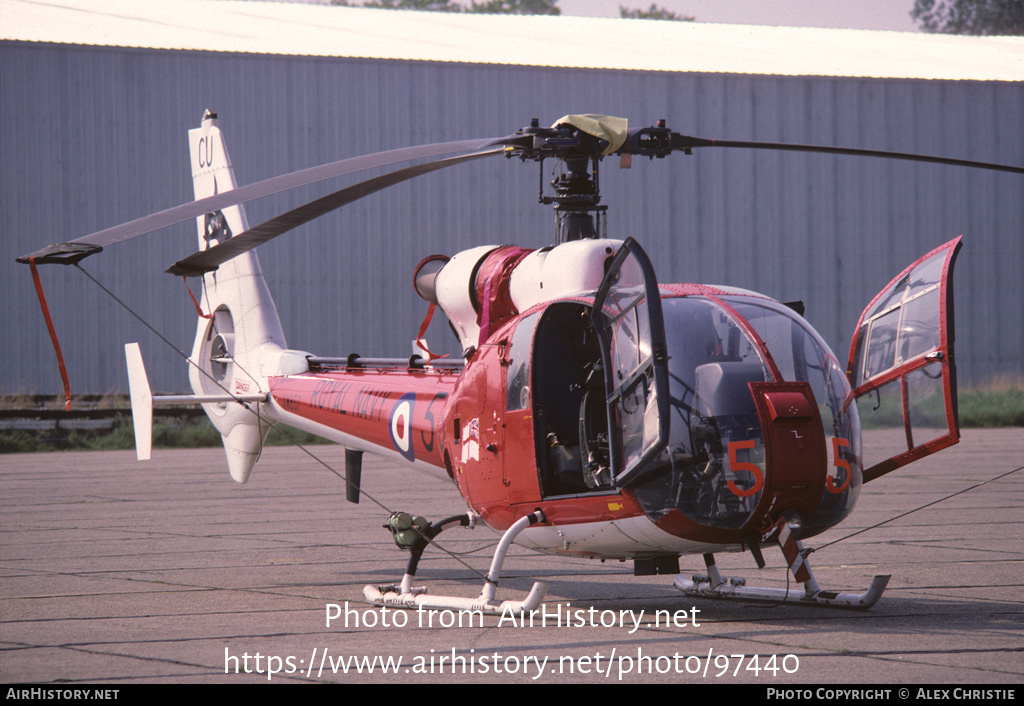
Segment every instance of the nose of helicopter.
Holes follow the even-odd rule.
[[[751,384],[764,438],[766,475],[762,500],[759,505],[763,513],[757,524],[762,527],[774,525],[780,518],[794,514],[801,518],[809,518],[813,516],[821,500],[827,476],[827,450],[823,424],[809,384],[805,382],[767,382]]]

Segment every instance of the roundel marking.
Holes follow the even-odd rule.
[[[399,452],[409,461],[415,461],[415,454],[412,441],[412,423],[415,393],[411,392],[405,394],[399,399],[391,410],[389,428],[392,443]]]

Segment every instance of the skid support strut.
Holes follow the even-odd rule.
[[[457,516],[432,524],[412,547],[412,553],[407,570],[399,586],[364,586],[364,597],[375,604],[398,608],[478,611],[484,614],[499,615],[510,613],[519,614],[535,610],[541,603],[549,587],[549,582],[535,582],[526,599],[521,601],[496,601],[495,596],[501,569],[506,553],[517,535],[529,526],[544,521],[544,514],[539,509],[517,521],[505,531],[495,551],[481,594],[476,599],[450,596],[428,595],[426,588],[412,586],[419,559],[429,542],[445,529],[458,525],[472,527],[476,516],[471,514]]]
[[[674,580],[674,586],[689,595],[707,597],[776,602],[789,602],[805,605],[828,606],[859,610],[865,610],[871,607],[879,600],[889,581],[890,575],[875,576],[868,590],[860,594],[823,591],[815,579],[806,558],[807,553],[788,523],[780,521],[778,540],[792,575],[803,588],[768,588],[748,587],[742,578],[723,578],[716,565],[712,554],[704,554],[708,575],[688,578],[681,574]]]

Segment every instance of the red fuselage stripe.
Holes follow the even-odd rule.
[[[419,461],[443,468],[441,435],[446,401],[458,378],[457,374],[445,371],[412,371],[405,369],[367,369],[330,372],[271,378],[271,396],[282,409],[310,421],[339,431],[367,442],[373,446],[401,453],[408,461]]]

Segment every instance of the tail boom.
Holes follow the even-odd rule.
[[[404,368],[379,368],[354,371],[336,371],[277,377],[270,379],[270,392],[276,418],[286,424],[337,442],[348,448],[383,456],[437,476],[448,477],[443,459],[442,424],[446,401],[458,378],[457,372],[442,369],[412,370]]]

